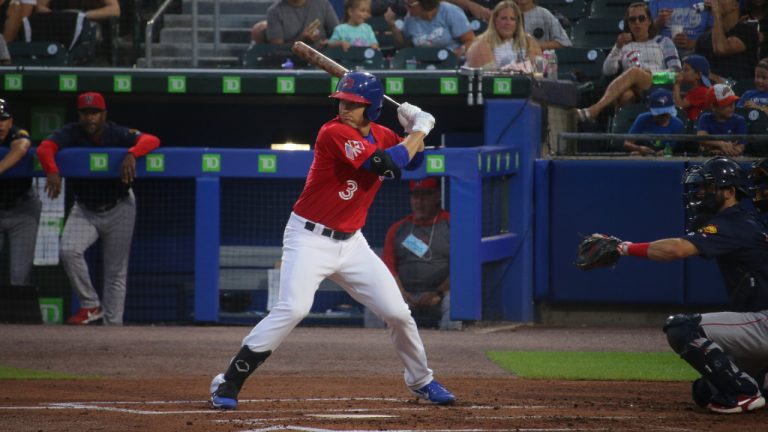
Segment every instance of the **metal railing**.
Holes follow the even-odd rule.
[[[152,68],[152,37],[155,24],[164,13],[173,0],[165,0],[151,18],[147,21],[145,31],[145,52],[146,68]],[[199,62],[198,39],[198,0],[192,0],[191,21],[192,32],[191,43],[192,66],[196,68]],[[214,54],[218,54],[220,47],[220,7],[219,0],[213,0],[213,36]]]
[[[563,141],[569,141],[592,140],[600,141],[621,140],[636,140],[651,141],[658,140],[684,142],[694,142],[718,140],[731,141],[741,141],[749,143],[768,143],[768,135],[707,135],[685,134],[645,134],[611,133],[573,132],[560,132],[557,136],[556,148],[554,149],[557,155],[565,155],[564,150]],[[616,154],[626,155],[626,152]]]

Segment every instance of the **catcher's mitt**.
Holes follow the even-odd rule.
[[[596,268],[611,267],[615,265],[621,256],[618,249],[619,245],[623,241],[615,237],[597,233],[583,238],[578,247],[577,255],[575,265],[582,270],[591,270]]]

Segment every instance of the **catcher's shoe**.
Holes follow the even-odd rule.
[[[229,383],[225,381],[223,372],[213,378],[211,385],[211,403],[213,408],[220,409],[227,409],[231,410],[236,409],[237,405],[238,388],[233,383]]]
[[[755,410],[765,406],[765,400],[759,391],[758,393],[750,396],[746,395],[740,395],[736,397],[736,404],[723,404],[716,401],[710,402],[707,406],[708,410],[715,413],[728,414],[736,414]]]
[[[438,382],[439,381],[433,380],[430,383],[416,390],[411,389],[411,391],[416,397],[424,399],[434,404],[441,405],[451,405],[455,403],[455,396]]]

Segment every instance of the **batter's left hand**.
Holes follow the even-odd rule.
[[[130,184],[135,179],[136,175],[136,159],[134,155],[129,152],[124,159],[122,163],[121,170],[121,176],[123,184]]]

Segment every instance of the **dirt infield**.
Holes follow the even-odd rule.
[[[402,369],[383,330],[355,329],[298,328],[245,385],[237,412],[220,412],[209,409],[206,398],[211,377],[225,366],[250,328],[243,327],[111,327],[17,326],[4,325],[0,327],[0,365],[99,377],[92,380],[3,380],[0,401],[0,431],[140,431],[229,432],[281,430],[315,432],[348,431],[575,431],[705,431],[764,430],[768,420],[768,409],[747,415],[723,416],[707,414],[690,403],[688,383],[645,383],[525,380],[508,375],[485,358],[484,351],[496,349],[545,350],[667,351],[663,333],[658,329],[559,328],[475,328],[460,332],[421,331],[435,375],[460,398],[454,407],[437,407],[413,401],[402,383]]]

